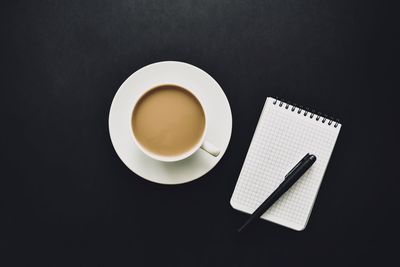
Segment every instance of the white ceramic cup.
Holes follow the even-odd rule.
[[[182,160],[190,156],[195,153],[198,149],[202,149],[211,155],[215,157],[219,156],[220,150],[216,146],[209,142],[205,140],[205,135],[207,131],[207,119],[205,110],[204,106],[198,96],[190,89],[185,87],[178,84],[167,84],[172,85],[177,86],[184,89],[188,91],[197,99],[200,104],[204,114],[205,114],[205,126],[201,137],[199,141],[188,150],[180,154],[172,156],[168,156],[157,154],[149,150],[142,146],[135,136],[132,125],[132,117],[136,106],[140,99],[148,92],[158,87],[166,84],[160,84],[149,89],[144,91],[138,98],[136,98],[132,106],[131,114],[129,122],[132,136],[136,144],[143,153],[152,158],[156,160],[167,162],[172,162]]]

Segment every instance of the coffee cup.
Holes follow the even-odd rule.
[[[143,153],[156,160],[167,162],[172,162],[182,160],[194,154],[197,150],[202,149],[214,157],[218,156],[220,151],[216,146],[204,139],[207,131],[207,121],[205,109],[198,96],[188,88],[175,84],[161,84],[144,91],[134,102],[130,119],[131,133],[136,144]]]

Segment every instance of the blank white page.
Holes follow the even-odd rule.
[[[334,122],[328,124],[330,120],[317,116],[293,106],[268,97],[265,104],[243,166],[230,202],[233,208],[248,213],[253,213],[258,206],[276,189],[283,180],[285,175],[308,153],[313,154],[317,157],[316,161],[304,175],[260,217],[264,219],[297,230],[303,230],[306,226],[322,180],[342,124]]]

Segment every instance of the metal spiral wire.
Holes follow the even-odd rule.
[[[295,111],[299,114],[304,114],[302,115],[307,116],[311,119],[315,118],[316,121],[320,121],[320,118],[322,123],[325,123],[326,121],[329,126],[333,125],[335,128],[340,124],[339,121],[327,116],[325,113],[325,115],[321,115],[321,113],[316,113],[315,110],[310,110],[309,108],[301,106],[296,105],[295,103],[291,103],[282,99],[274,98],[273,104],[286,109],[292,111],[290,112],[295,112]]]

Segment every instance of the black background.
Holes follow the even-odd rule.
[[[386,265],[397,258],[399,233],[397,221],[399,176],[393,172],[398,165],[398,105],[396,80],[399,74],[397,55],[399,33],[396,8],[382,1],[190,1],[1,1],[1,174],[0,261],[2,266],[122,266],[289,266]],[[114,152],[108,133],[108,112],[113,97],[122,82],[137,69],[151,63],[165,60],[185,61],[206,70],[219,82],[229,99],[233,115],[233,132],[228,150],[218,165],[201,179],[180,186],[163,186],[143,180],[127,169]],[[235,231],[248,216],[230,208],[229,201],[263,105],[267,96],[278,96],[340,118],[343,125],[306,231],[297,232],[263,221],[257,222],[244,234]]]

